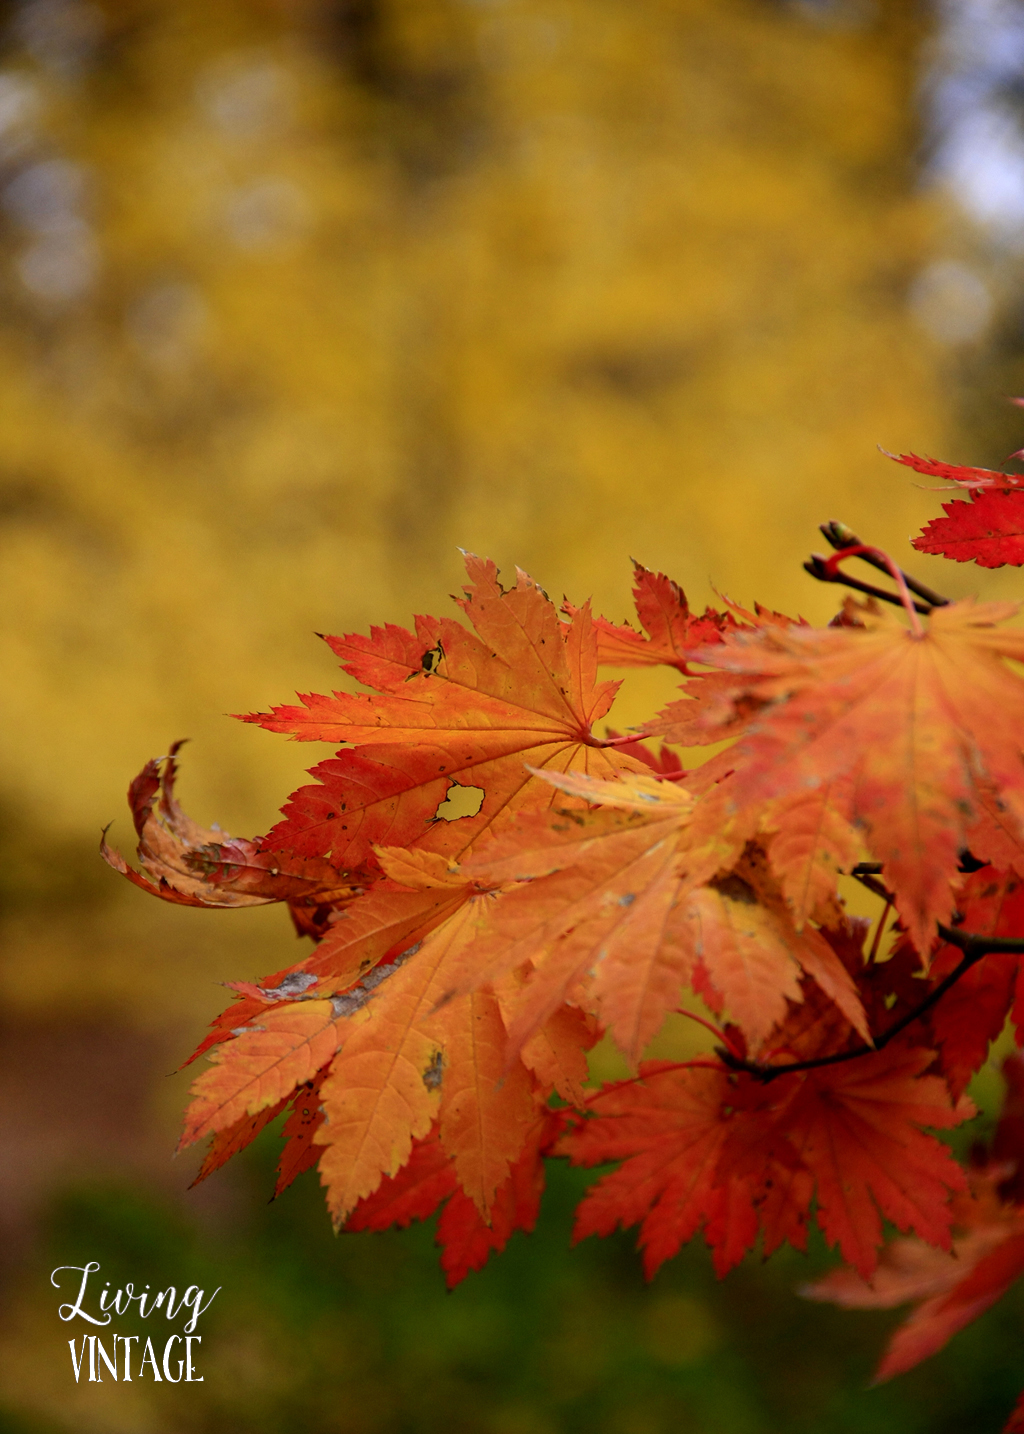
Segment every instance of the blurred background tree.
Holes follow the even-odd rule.
[[[187,1078],[166,1079],[223,999],[216,982],[253,976],[294,960],[287,921],[275,910],[217,916],[162,908],[120,885],[93,854],[104,821],[127,847],[123,787],[145,759],[188,734],[183,796],[195,816],[247,834],[266,829],[313,754],[223,718],[334,680],[330,654],[310,636],[444,609],[466,546],[621,619],[628,608],[629,555],[678,577],[698,603],[720,590],[825,620],[835,603],[800,571],[819,522],[836,516],[897,554],[936,504],[875,452],[876,444],[994,463],[1021,439],[999,396],[1020,387],[1024,147],[1018,119],[1024,24],[1017,0],[971,0],[934,8],[908,0],[25,0],[3,6],[0,66],[0,643],[4,1042],[0,1051],[1,1213],[12,1283],[5,1329],[10,1428],[435,1429],[781,1430],[986,1428],[967,1335],[907,1393],[859,1393],[885,1322],[782,1306],[803,1265],[714,1287],[698,1250],[645,1295],[624,1241],[615,1255],[565,1254],[568,1190],[534,1245],[515,1250],[516,1279],[488,1272],[441,1307],[425,1231],[355,1246],[331,1240],[311,1176],[291,1204],[259,1214],[259,1162],[186,1195],[188,1171],[166,1163]],[[103,1251],[111,1268],[131,1252],[129,1278],[204,1260],[226,1291],[204,1392],[74,1388],[46,1274],[54,1260]],[[953,573],[954,594],[1012,592],[1013,574]],[[626,726],[672,685],[652,676],[614,714]],[[1003,1349],[989,1325],[986,1394],[998,1423]],[[797,1343],[804,1373],[784,1382]]]

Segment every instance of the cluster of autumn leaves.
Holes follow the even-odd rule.
[[[760,608],[694,614],[669,578],[636,568],[636,628],[553,603],[524,573],[506,591],[493,565],[470,556],[461,615],[326,640],[364,693],[336,692],[246,718],[272,731],[338,748],[291,798],[268,836],[249,842],[195,826],[174,800],[175,755],[149,763],[130,788],[141,872],[104,845],[105,856],[133,881],[168,900],[205,907],[285,902],[313,950],[288,970],[243,984],[198,1049],[210,1062],[194,1083],[181,1144],[211,1137],[202,1179],[286,1111],[278,1190],[316,1163],[336,1226],[375,1230],[434,1213],[450,1284],[536,1221],[547,1155],[618,1167],[591,1187],[577,1214],[578,1237],[637,1224],[649,1274],[701,1229],[723,1273],[760,1240],[766,1254],[786,1240],[802,1248],[813,1217],[849,1265],[815,1293],[851,1304],[924,1300],[885,1375],[929,1353],[1024,1269],[1023,1120],[1008,1113],[993,1153],[966,1173],[935,1135],[974,1113],[963,1091],[1009,1016],[1024,1029],[1017,952],[1000,950],[963,966],[963,936],[1024,938],[1024,677],[1024,630],[1007,626],[1016,604],[932,601],[897,611],[851,597],[823,630]],[[1024,496],[1015,477],[903,459],[973,489],[972,502],[951,503],[915,545],[986,564],[1023,561]],[[682,678],[681,696],[633,735],[597,735],[618,688],[599,667],[673,666]],[[642,1061],[643,1051],[691,990],[717,1018],[718,1054],[684,1063]],[[587,1085],[587,1051],[609,1033],[637,1074],[596,1091]],[[837,881],[853,871],[881,894],[878,925],[845,914]],[[477,813],[442,821],[437,810],[457,786],[480,796]],[[686,771],[676,749],[704,746],[715,755]],[[908,1236],[883,1249],[883,1218]],[[955,969],[960,977],[937,1001],[926,999]],[[1012,1067],[1018,1104],[1024,1067]]]

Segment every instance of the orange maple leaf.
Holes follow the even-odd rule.
[[[882,864],[884,882],[895,892],[898,909],[923,959],[931,948],[937,922],[948,922],[954,908],[960,850],[989,783],[996,785],[1018,838],[1024,830],[1024,764],[1021,759],[1019,721],[1024,681],[1005,661],[1024,659],[1024,632],[996,627],[1017,611],[1017,604],[962,602],[933,610],[923,636],[908,631],[893,615],[864,611],[862,627],[766,629],[734,635],[700,653],[701,661],[720,670],[686,685],[694,697],[671,705],[649,728],[671,741],[715,741],[732,734],[740,738],[728,755],[734,773],[729,783],[733,801],[751,807],[847,778],[853,781],[848,819],[861,828],[870,854]]]
[[[458,908],[466,894],[465,883],[454,888],[444,883],[412,890],[378,878],[369,891],[333,913],[317,949],[301,961],[258,982],[227,982],[241,999],[214,1019],[211,1030],[190,1057],[186,1065],[260,1016],[267,1006],[301,998],[309,1000],[345,991],[349,1009],[367,995],[373,984],[372,968],[395,959]]]
[[[243,1115],[232,1124],[216,1132],[212,1138],[199,1170],[191,1183],[190,1188],[200,1183],[221,1167],[231,1158],[252,1143],[256,1136],[282,1112],[289,1103],[287,1094],[274,1104],[266,1107],[253,1116]]]
[[[603,747],[591,730],[611,705],[619,683],[597,681],[597,643],[589,610],[580,610],[567,625],[540,589],[522,572],[511,591],[499,587],[496,567],[469,554],[466,561],[470,583],[460,604],[476,628],[476,636],[456,621],[418,617],[416,635],[397,628],[376,629],[371,638],[328,639],[350,674],[379,686],[377,694],[303,695],[301,707],[281,707],[243,719],[295,738],[356,745],[313,770],[321,785],[299,789],[264,843],[270,849],[329,857],[338,866],[363,862],[373,844],[406,845],[415,842],[457,854],[513,810],[550,803],[551,791],[529,774],[525,764],[552,770],[584,770],[603,776],[640,767],[636,760]],[[456,823],[430,823],[452,783],[481,787],[484,795],[479,812]]]
[[[210,1065],[194,1081],[179,1150],[208,1135],[220,1132],[279,1103],[304,1082],[312,1079],[333,1058],[338,1047],[338,1020],[333,1001],[323,999],[285,1003],[270,1007],[209,1052]]]
[[[318,1159],[335,1221],[342,1223],[355,1204],[403,1166],[413,1146],[438,1118],[441,1139],[462,1189],[486,1216],[536,1117],[537,1103],[553,1089],[580,1103],[586,1071],[584,1049],[596,1040],[596,1028],[581,1013],[556,1011],[510,1065],[500,1002],[491,991],[476,990],[449,1000],[452,987],[464,982],[467,950],[494,901],[434,853],[415,849],[379,849],[377,856],[386,875],[372,891],[348,908],[317,950],[289,980],[304,985],[298,1000],[276,1001],[274,988],[259,988],[222,1020],[210,1066],[194,1083],[182,1144],[214,1134],[209,1169],[220,1163],[220,1152],[261,1127],[263,1112],[276,1113],[298,1086],[316,1090],[315,1110],[301,1118],[295,1107],[286,1130],[295,1146],[281,1175],[289,1178]],[[222,1029],[228,1019],[258,1007],[247,1024]]]
[[[591,1003],[633,1064],[677,1002],[683,986],[696,983],[716,1011],[726,1006],[756,1049],[786,1013],[786,1000],[801,1001],[800,973],[810,974],[868,1039],[866,1019],[850,975],[815,928],[798,929],[758,854],[713,841],[694,847],[687,838],[692,799],[674,784],[635,774],[613,781],[568,774],[548,777],[557,786],[606,809],[587,814],[570,811],[527,819],[464,865],[465,873],[496,880],[518,878],[526,883],[499,897],[472,951],[479,983],[530,961],[534,970],[512,1008],[509,1036],[514,1049],[565,1000]]]
[[[463,974],[465,954],[487,897],[471,896],[454,916],[430,933],[408,960],[379,984],[365,1005],[345,1019],[339,1051],[320,1093],[326,1118],[315,1139],[325,1146],[319,1168],[335,1223],[342,1223],[360,1199],[372,1193],[384,1175],[394,1175],[408,1159],[413,1140],[424,1137],[435,1119],[439,1117],[442,1142],[453,1159],[463,1187],[486,1214],[497,1188],[521,1148],[534,1114],[534,1081],[522,1061],[506,1069],[506,1032],[495,995],[484,990],[440,1004]]]

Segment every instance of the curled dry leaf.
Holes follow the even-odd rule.
[[[138,886],[176,904],[212,907],[241,907],[286,902],[301,906],[334,905],[359,894],[361,873],[340,872],[324,860],[263,851],[257,842],[234,838],[215,828],[202,828],[183,812],[174,794],[180,743],[175,743],[167,757],[150,760],[129,787],[129,803],[138,837],[138,856],[144,875],[134,870],[103,840],[100,850],[106,862]]]

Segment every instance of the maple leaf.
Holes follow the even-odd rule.
[[[918,1306],[893,1335],[876,1374],[876,1383],[908,1370],[943,1347],[952,1336],[991,1306],[1024,1271],[1024,1208],[1017,1201],[1020,1190],[1014,1186],[1016,1170],[1024,1166],[1024,1060],[1014,1055],[1003,1064],[1010,1090],[988,1160],[968,1171],[968,1188],[954,1196],[951,1214],[957,1235],[948,1251],[915,1239],[899,1239],[888,1243],[870,1282],[852,1269],[840,1268],[800,1290],[808,1298],[832,1302],[847,1308],[889,1308],[913,1301]]]
[[[592,725],[608,711],[619,684],[597,681],[597,644],[589,610],[581,610],[565,625],[545,595],[524,573],[508,592],[499,587],[495,565],[467,555],[468,588],[460,605],[476,628],[476,636],[455,620],[416,619],[416,635],[397,628],[375,629],[370,638],[327,639],[351,676],[379,685],[377,694],[303,695],[301,707],[282,707],[243,718],[297,739],[354,744],[311,771],[321,785],[299,789],[284,810],[285,817],[263,841],[267,849],[330,857],[336,865],[357,866],[376,842],[396,846],[415,842],[456,854],[513,810],[549,803],[551,792],[525,770],[525,765],[554,770],[583,769],[603,776],[640,765],[593,738]],[[478,815],[428,827],[452,783],[480,787],[484,794]]]
[[[621,801],[639,795],[640,812],[558,813],[549,821],[541,815],[526,821],[462,867],[467,874],[497,882],[509,876],[528,883],[501,895],[475,941],[468,981],[473,986],[494,980],[530,961],[538,969],[510,1001],[510,1043],[515,1050],[532,1037],[602,959],[593,989],[603,1020],[634,1058],[661,1024],[667,1009],[673,1008],[691,965],[687,952],[664,940],[664,920],[679,884],[674,840],[689,813],[690,798],[673,786],[639,776],[630,790],[616,789]],[[592,797],[600,784],[586,784]]]
[[[866,1279],[871,1276],[882,1239],[881,1216],[937,1245],[950,1246],[949,1192],[964,1188],[964,1176],[943,1145],[917,1127],[950,1127],[974,1112],[968,1102],[954,1109],[943,1081],[923,1073],[934,1057],[930,1050],[891,1047],[850,1062],[781,1076],[768,1086],[743,1072],[651,1061],[641,1066],[639,1079],[607,1086],[589,1102],[595,1116],[564,1136],[559,1148],[577,1163],[592,1165],[619,1158],[625,1163],[590,1189],[578,1211],[575,1239],[641,1222],[640,1242],[648,1277],[703,1225],[720,1274],[737,1261],[764,1228],[770,1248],[786,1237],[800,1244],[814,1194],[818,1224]]]
[[[942,478],[964,488],[1008,490],[1024,486],[1024,474],[1015,474],[982,468],[954,465],[913,454],[892,454],[882,450],[889,457],[923,475]]]
[[[964,1174],[943,1145],[916,1127],[949,1128],[974,1115],[974,1107],[965,1099],[955,1107],[941,1078],[923,1074],[935,1058],[930,1050],[894,1044],[860,1060],[807,1073],[801,1093],[787,1112],[786,1136],[816,1180],[818,1223],[828,1238],[867,1279],[873,1270],[882,1236],[881,1215],[903,1230],[916,1229],[927,1242],[949,1248],[949,1192],[964,1188]]]
[[[689,827],[689,843],[694,850],[707,846],[719,852],[723,867],[751,841],[768,850],[771,864],[798,931],[811,919],[828,922],[835,904],[837,877],[869,856],[861,832],[852,819],[853,781],[849,774],[758,803],[745,802],[742,775],[736,772],[735,749],[731,748],[680,776],[691,795],[698,800]],[[999,832],[988,833],[991,845],[1002,851],[1010,834],[1001,818]],[[1016,849],[1024,862],[1024,846]]]
[[[414,891],[387,880],[378,880],[368,891],[335,913],[316,951],[298,963],[256,983],[242,982],[227,983],[242,999],[213,1019],[211,1030],[190,1057],[186,1065],[222,1041],[228,1040],[250,1021],[258,1019],[266,1006],[284,1000],[307,999],[344,993],[343,1009],[350,1012],[366,1001],[375,983],[374,970],[398,959],[457,908],[468,894],[465,882],[425,881]]]
[[[254,1115],[243,1115],[232,1124],[218,1131],[213,1137],[197,1174],[191,1183],[189,1189],[200,1183],[221,1167],[232,1157],[250,1144],[262,1130],[275,1119],[288,1104],[289,1096],[285,1095],[277,1102],[264,1108]]]
[[[237,1029],[230,1039],[209,1050],[210,1065],[194,1081],[179,1150],[200,1139],[223,1130],[278,1103],[302,1083],[311,1079],[333,1058],[338,1046],[337,1016],[330,999],[283,1003],[266,1009],[257,1020]]]
[[[737,1090],[751,1101],[743,1116],[756,1119],[789,1093],[735,1080],[726,1069],[682,1068],[672,1062],[652,1061],[642,1064],[639,1080],[608,1084],[589,1103],[594,1116],[565,1135],[557,1148],[575,1163],[590,1166],[620,1159],[625,1164],[590,1187],[577,1211],[573,1243],[591,1234],[607,1236],[617,1228],[641,1223],[640,1245],[648,1278],[704,1225],[721,1275],[752,1246],[757,1234],[757,1218],[749,1198],[743,1210],[733,1209],[731,1223],[716,1221],[722,1212],[723,1190],[715,1181],[717,1160],[737,1111]]]
[[[800,1291],[808,1297],[833,1302],[847,1308],[891,1308],[915,1299],[921,1303],[894,1336],[875,1376],[879,1383],[908,1370],[943,1347],[954,1334],[985,1312],[1024,1271],[1024,1215],[975,1229],[955,1242],[948,1253],[916,1240],[891,1241],[870,1285],[850,1271],[839,1270]]]
[[[359,1200],[345,1221],[345,1231],[371,1230],[379,1232],[394,1227],[405,1228],[415,1220],[427,1220],[458,1188],[458,1181],[451,1158],[441,1145],[436,1120],[427,1135],[414,1141],[408,1159],[394,1174],[383,1177],[375,1191]]]
[[[1021,958],[1005,953],[991,953],[966,972],[927,1016],[933,1040],[939,1051],[940,1067],[954,1096],[958,1096],[988,1057],[989,1047],[1003,1029],[1013,1001]],[[1014,873],[1000,873],[986,867],[967,876],[957,901],[964,930],[980,936],[1017,936],[1024,932],[1024,881]],[[960,962],[964,954],[956,947],[939,942],[929,971],[935,984],[948,975]]]
[[[707,694],[701,678],[688,685],[695,697],[670,705],[648,729],[673,742],[700,731],[707,742],[738,733],[740,738],[730,751],[733,801],[752,807],[847,777],[853,782],[847,819],[863,831],[865,846],[882,867],[884,881],[895,893],[898,910],[923,958],[931,947],[936,922],[948,922],[954,908],[959,859],[966,831],[992,784],[1019,833],[1024,822],[1024,765],[1021,761],[1019,731],[1024,682],[1005,660],[1024,658],[1024,633],[996,627],[1018,610],[1015,604],[962,602],[933,610],[927,632],[918,637],[887,614],[864,614],[864,628],[771,628],[735,635],[703,651],[700,660],[717,669]]]
[[[349,906],[317,951],[276,987],[247,989],[242,1006],[256,1013],[247,1025],[224,1026],[239,1019],[240,1006],[224,1014],[209,1068],[194,1083],[182,1145],[213,1132],[216,1145],[230,1143],[243,1122],[280,1103],[301,1085],[314,1094],[299,1094],[284,1134],[290,1138],[278,1187],[319,1158],[321,1175],[338,1222],[385,1177],[394,1174],[435,1117],[462,1191],[475,1201],[485,1219],[536,1117],[536,1103],[553,1088],[581,1103],[586,1049],[596,1038],[596,1028],[582,1013],[555,1012],[529,1044],[522,1060],[508,1061],[502,1011],[494,993],[479,989],[453,1000],[443,999],[464,974],[466,950],[493,900],[432,852],[381,848],[376,854],[385,875],[369,894]],[[281,988],[298,995],[299,1000],[278,1000]]]
[[[469,1272],[483,1268],[492,1253],[503,1251],[515,1230],[531,1231],[536,1224],[545,1182],[544,1166],[540,1154],[541,1144],[550,1144],[551,1117],[557,1117],[557,1112],[550,1112],[548,1120],[538,1126],[533,1142],[526,1145],[517,1160],[513,1163],[505,1180],[497,1189],[486,1222],[476,1206],[462,1190],[456,1190],[442,1210],[437,1226],[437,1239],[442,1248],[441,1264],[449,1289],[454,1288]]]
[[[716,1012],[726,1006],[746,1035],[752,1049],[758,1050],[773,1027],[786,1017],[786,1001],[797,1003],[803,998],[798,974],[808,974],[866,1040],[871,1040],[866,1018],[853,981],[825,938],[810,925],[798,931],[758,848],[749,847],[730,874],[712,880],[688,896],[684,912],[693,929],[694,953],[699,959],[697,988]]]
[[[321,1148],[314,1143],[314,1137],[323,1120],[320,1090],[327,1073],[325,1066],[310,1080],[303,1083],[290,1099],[291,1109],[281,1133],[286,1145],[280,1156],[274,1198],[280,1195],[301,1173],[315,1165],[321,1153]]]
[[[302,1141],[303,1168],[318,1158],[330,1205],[340,1223],[356,1202],[407,1160],[411,1144],[440,1116],[442,1138],[462,1185],[485,1213],[519,1151],[535,1113],[534,1077],[521,1060],[507,1070],[505,1030],[496,998],[484,990],[440,1005],[477,917],[470,900],[457,915],[433,930],[418,947],[374,968],[354,987],[329,1000],[311,999],[271,1007],[210,1051],[211,1066],[195,1080],[180,1146],[229,1130],[225,1144],[235,1141],[238,1124],[274,1106],[275,1115],[295,1089],[319,1078],[317,1109],[307,1118]],[[298,1116],[286,1134],[299,1134]]]
[[[584,1087],[589,1075],[586,1053],[595,1045],[601,1034],[601,1026],[588,1012],[563,1004],[549,1018],[534,1035],[523,1043],[520,1053],[523,1063],[533,1072],[543,1089],[552,1090],[565,1101],[577,1107],[583,1107],[586,1098]],[[504,992],[500,986],[496,992],[506,1025],[511,1024],[507,1003],[508,982]]]
[[[794,924],[799,931],[808,919],[825,914],[834,901],[837,875],[850,870],[867,855],[861,833],[851,821],[853,791],[851,777],[845,776],[821,783],[811,791],[798,791],[765,806],[758,828],[770,837],[767,846],[771,868],[779,879],[782,891],[793,913]]]
[[[619,667],[667,665],[689,673],[686,653],[694,648],[719,641],[722,633],[735,629],[738,624],[730,612],[720,613],[708,607],[700,617],[691,613],[686,597],[679,585],[661,573],[654,573],[634,561],[634,602],[644,632],[639,632],[627,623],[617,625],[598,615],[593,620],[597,635],[598,660],[602,664]],[[574,617],[581,610],[565,601],[563,611]]]
[[[726,1005],[755,1048],[786,1013],[786,1000],[801,1000],[800,971],[811,973],[867,1039],[866,1020],[850,976],[815,929],[798,932],[762,861],[716,844],[692,850],[685,839],[692,803],[686,791],[643,775],[607,782],[576,775],[548,776],[555,786],[615,810],[534,817],[494,842],[464,866],[465,873],[496,880],[518,878],[528,883],[501,896],[473,948],[478,983],[529,962],[535,969],[511,1008],[510,1041],[514,1049],[565,999],[593,1001],[598,1014],[633,1064],[678,1001],[682,986],[696,981],[716,1011]]]
[[[559,1111],[543,1110],[537,1114],[520,1154],[495,1194],[487,1224],[476,1207],[460,1188],[453,1163],[444,1148],[436,1124],[428,1135],[414,1144],[408,1162],[394,1175],[383,1179],[375,1192],[357,1203],[345,1225],[346,1230],[382,1230],[428,1218],[443,1204],[436,1240],[443,1248],[442,1263],[449,1289],[454,1287],[472,1270],[480,1270],[491,1254],[503,1249],[514,1230],[530,1231],[535,1226],[544,1185],[544,1159],[565,1127],[565,1118]]]
[[[258,1134],[290,1105],[291,1109],[281,1134],[287,1143],[278,1165],[279,1172],[274,1194],[278,1195],[304,1170],[314,1164],[321,1151],[311,1144],[312,1134],[320,1122],[319,1088],[326,1071],[325,1066],[313,1079],[303,1082],[295,1092],[285,1095],[276,1103],[266,1107],[253,1116],[244,1115],[232,1125],[217,1131],[213,1136],[199,1171],[190,1187],[197,1185],[252,1142]]]
[[[521,1147],[534,1113],[533,1079],[521,1060],[507,1070],[505,1029],[495,996],[484,990],[440,1003],[459,979],[484,897],[471,896],[454,916],[426,936],[415,954],[379,984],[363,1007],[346,1017],[338,1055],[320,1092],[326,1119],[315,1139],[325,1146],[319,1168],[335,1223],[342,1223],[359,1199],[372,1193],[384,1175],[392,1175],[407,1161],[413,1140],[424,1136],[438,1116],[442,1141],[453,1158],[461,1183],[484,1213]]]
[[[138,854],[145,876],[128,866],[123,857],[103,840],[100,853],[108,864],[139,887],[172,903],[206,907],[245,907],[284,901],[307,907],[340,902],[359,893],[366,876],[362,873],[341,873],[324,860],[263,853],[253,841],[233,838],[218,829],[202,828],[184,813],[173,794],[177,771],[176,754],[183,743],[174,743],[167,757],[151,759],[129,786],[129,803],[139,840]]]
[[[962,563],[972,561],[985,568],[1024,565],[1024,494],[1019,489],[1012,491],[991,490],[973,492],[971,501],[955,500],[942,505],[947,517],[932,519],[911,543],[920,552],[940,555]]]

